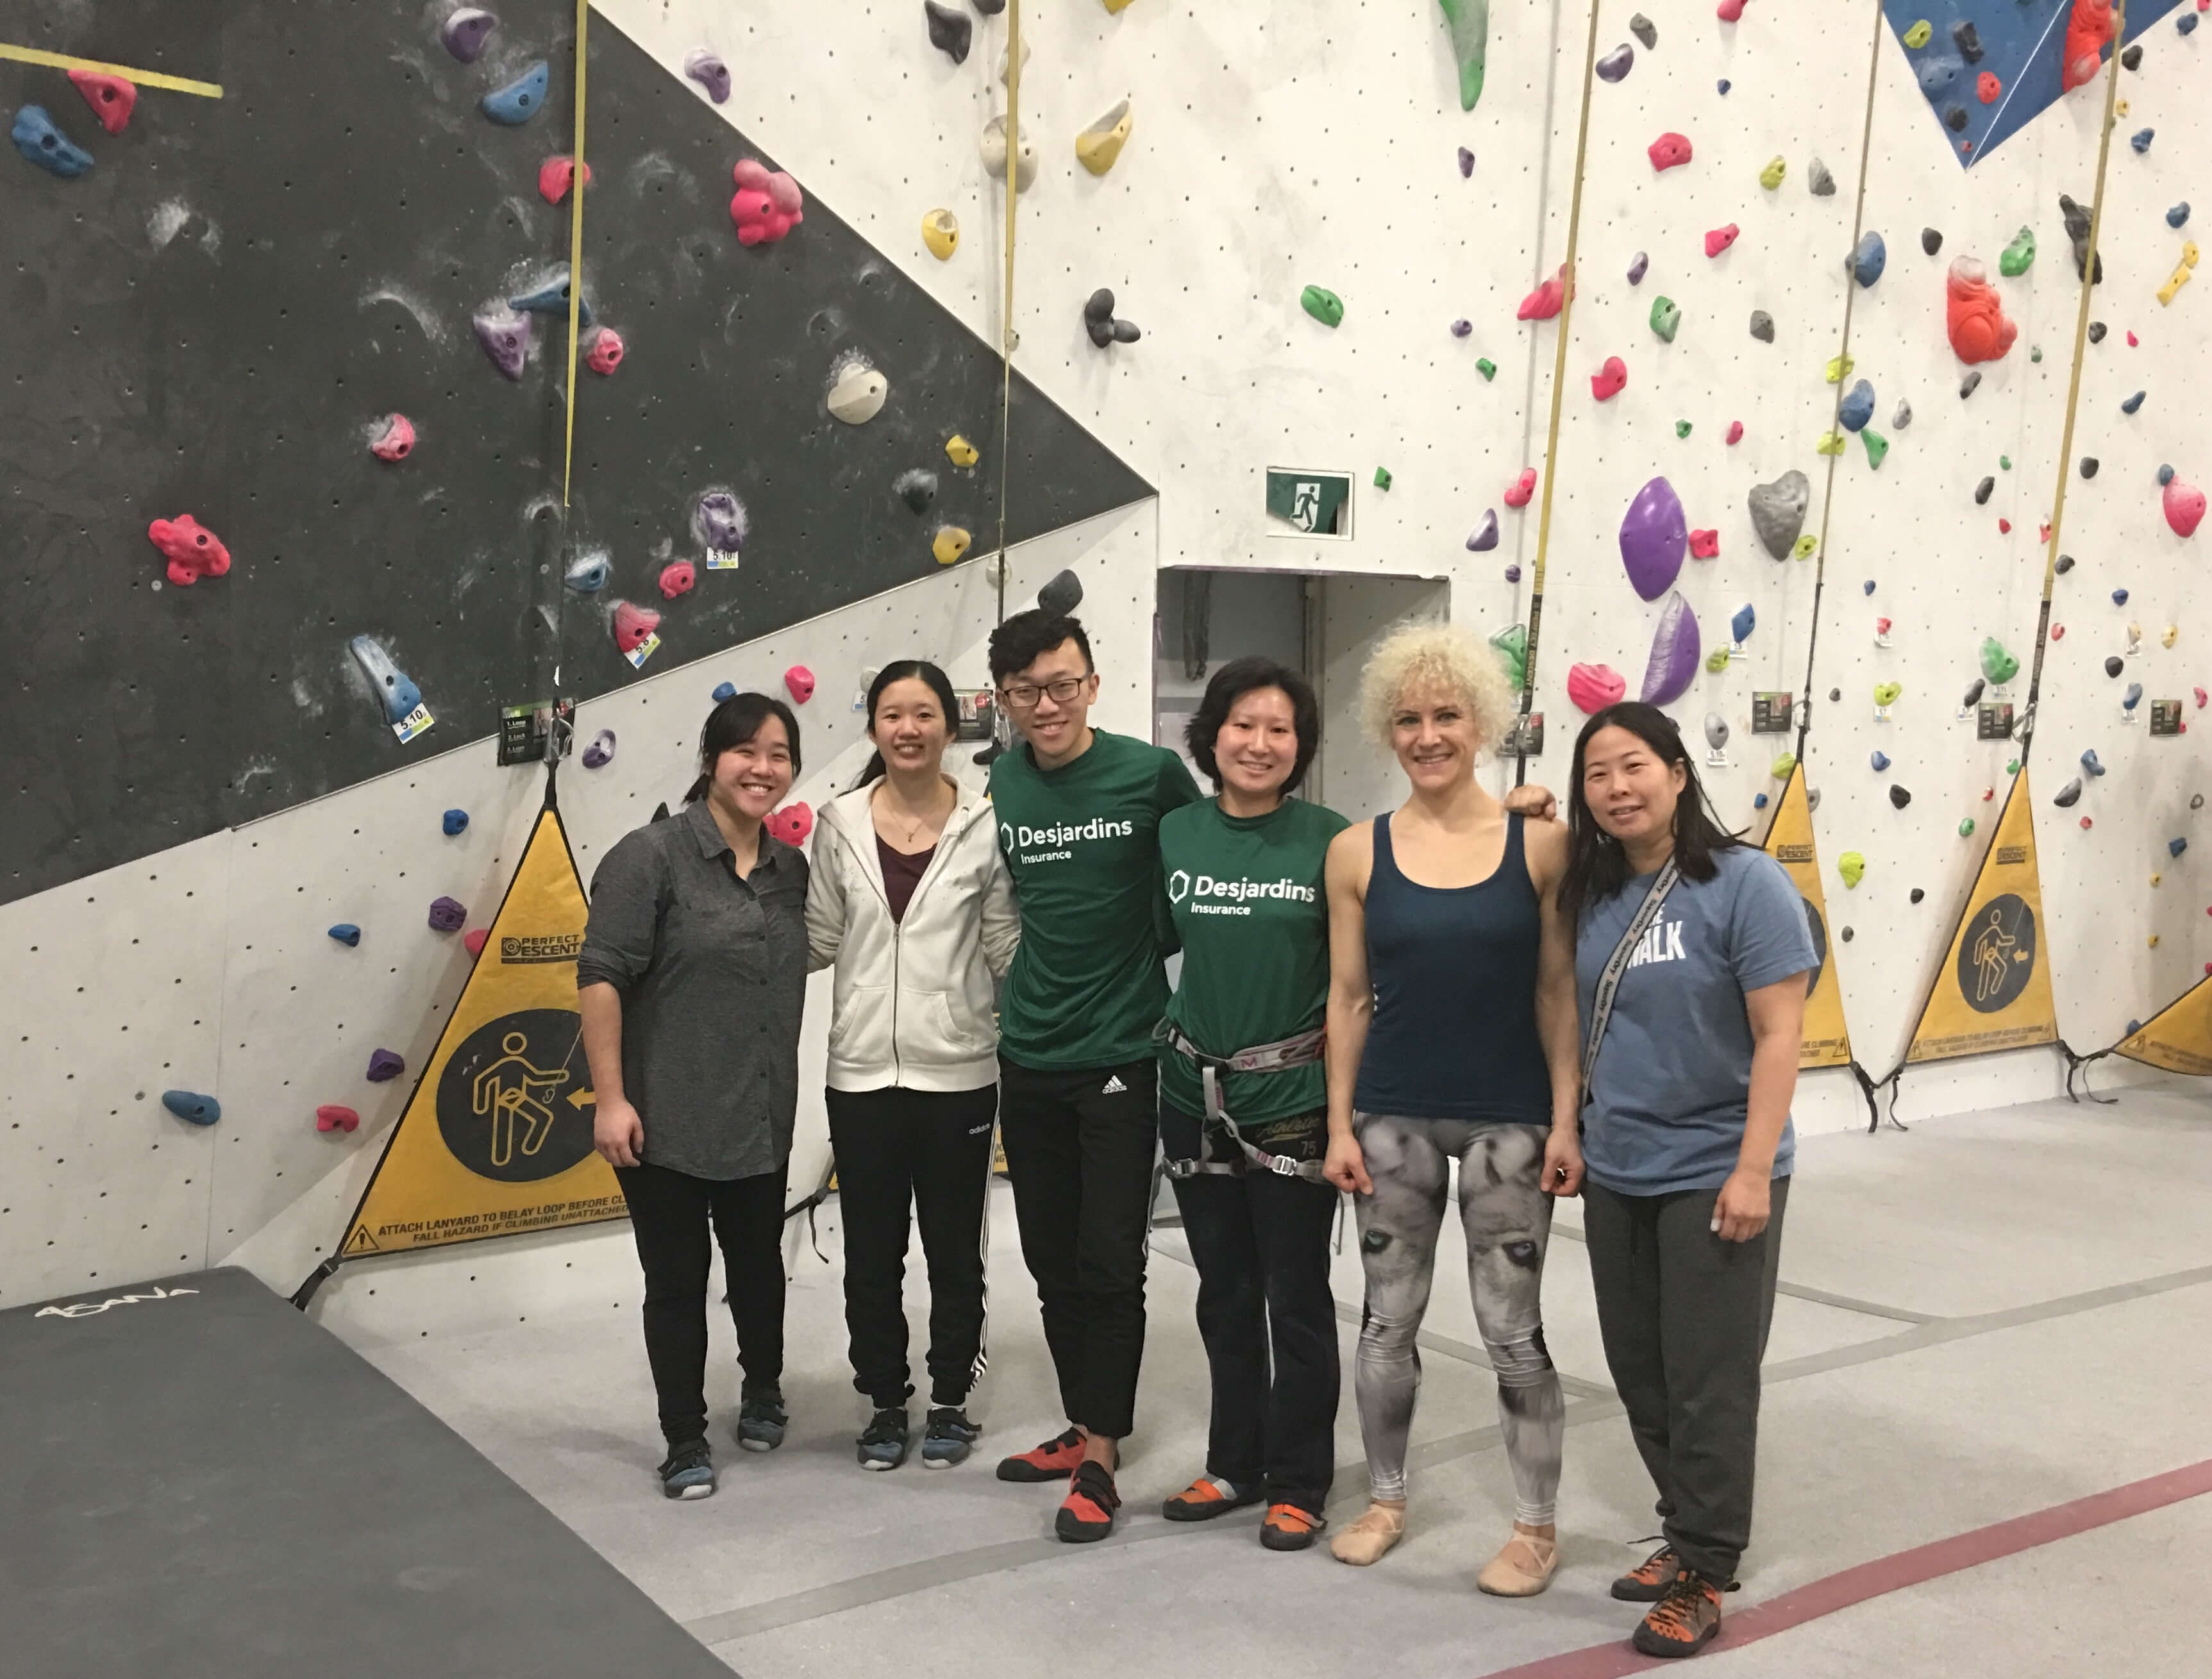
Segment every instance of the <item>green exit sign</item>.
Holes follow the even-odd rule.
[[[1266,507],[1269,536],[1347,540],[1352,536],[1352,475],[1348,472],[1323,471],[1269,468],[1266,473]]]

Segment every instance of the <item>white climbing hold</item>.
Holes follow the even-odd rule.
[[[857,356],[848,358],[838,365],[826,401],[830,414],[843,422],[856,426],[866,423],[880,412],[888,397],[888,382],[884,374]]]
[[[1007,174],[1008,148],[1006,117],[995,116],[984,126],[979,144],[980,155],[987,173],[995,179],[1004,180]],[[1038,166],[1035,149],[1025,132],[1018,136],[1014,167],[1015,188],[1018,192],[1026,191],[1035,181]]]

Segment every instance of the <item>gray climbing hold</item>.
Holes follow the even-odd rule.
[[[2139,70],[2142,61],[2143,48],[2139,41],[2127,47],[2121,56],[2124,67],[2130,72]]]
[[[398,1053],[382,1048],[373,1050],[365,1075],[367,1081],[374,1082],[389,1082],[404,1070],[405,1062]]]
[[[2156,478],[2159,484],[2162,487],[2169,483],[2175,476],[2174,470],[2169,464],[2162,464],[2157,470]]]
[[[2100,320],[2094,320],[2089,323],[2087,331],[2088,341],[2093,344],[2100,342],[2106,335],[2106,324]]]
[[[1911,793],[1901,785],[1893,784],[1888,790],[1889,799],[1894,808],[1901,810],[1908,806],[1911,800]]]
[[[1995,478],[1992,475],[1984,476],[1978,483],[1974,493],[1974,500],[1978,506],[1986,505],[1992,495],[1995,485]]]
[[[1943,242],[1943,235],[1941,231],[1930,227],[1923,227],[1921,236],[1921,241],[1924,253],[1933,256],[1938,253]]]
[[[480,311],[472,319],[473,329],[483,350],[496,368],[510,381],[520,380],[528,359],[532,336],[529,318],[503,305]]]
[[[2130,147],[2139,155],[2147,154],[2152,143],[2154,134],[2154,129],[2147,127],[2130,136]]]
[[[76,179],[93,167],[93,155],[74,144],[59,130],[45,108],[33,103],[21,107],[15,116],[10,134],[20,154],[29,162],[61,179]]]
[[[594,550],[579,555],[570,564],[564,575],[564,585],[573,591],[582,594],[595,593],[606,585],[611,570],[609,558],[603,551]]]
[[[1876,395],[1870,381],[1861,378],[1841,399],[1838,411],[1838,422],[1844,429],[1855,433],[1861,431],[1872,419]]]
[[[1650,19],[1639,12],[1632,15],[1628,23],[1631,33],[1649,50],[1655,48],[1657,38],[1656,27]]]
[[[1863,288],[1871,288],[1881,277],[1886,266],[1887,255],[1885,241],[1878,232],[1869,230],[1863,235],[1848,257],[1846,264],[1858,284]]]
[[[1917,905],[1923,901],[1925,895],[1924,888],[1916,887],[1911,889],[1909,894],[1909,900],[1911,904]]]
[[[1485,552],[1496,549],[1499,541],[1499,525],[1496,509],[1486,509],[1481,521],[1467,540],[1466,546],[1469,551]]]
[[[358,947],[362,936],[362,930],[356,924],[341,923],[331,925],[326,931],[329,937],[350,948]]]
[[[727,101],[732,89],[732,76],[725,63],[718,56],[701,48],[686,56],[684,65],[684,74],[702,88],[713,103],[719,105]]]
[[[2104,670],[2109,678],[2117,679],[2122,673],[2124,668],[2124,663],[2121,657],[2115,655],[2107,657],[2104,663]]]
[[[1635,254],[1626,272],[1626,278],[1632,286],[1639,285],[1648,271],[1649,260],[1647,253],[1640,251]]]
[[[925,0],[927,33],[932,45],[946,54],[957,64],[964,63],[970,49],[972,39],[972,21],[965,13],[938,3],[936,0]]]
[[[1771,316],[1764,309],[1753,309],[1750,318],[1749,330],[1751,336],[1763,342],[1772,343],[1775,339],[1775,326]]]
[[[970,0],[979,15],[995,16],[1002,13],[1006,9],[1006,0]]]
[[[1985,679],[1978,676],[1970,684],[1964,694],[1961,702],[1961,709],[1970,710],[1978,704],[1985,690]]]
[[[2081,276],[2087,264],[2091,224],[2091,212],[2065,194],[2060,194],[2058,201],[2065,231],[2072,244],[2078,278]],[[2100,252],[2097,258],[2094,283],[2101,283],[2103,277],[2102,256]]]
[[[1953,39],[1963,60],[1969,64],[1980,62],[1984,53],[1976,27],[1971,21],[1962,21],[1954,25],[1952,32]]]
[[[1458,148],[1456,155],[1459,170],[1463,178],[1471,178],[1476,158],[1470,149],[1462,146]]]
[[[1449,330],[1453,336],[1459,338],[1464,338],[1471,335],[1473,330],[1472,322],[1463,318],[1452,322]]]
[[[1084,306],[1083,315],[1087,332],[1095,346],[1109,349],[1115,342],[1134,342],[1141,335],[1133,323],[1115,318],[1115,298],[1111,289],[1102,288],[1093,293]]]
[[[1626,43],[1623,43],[1597,58],[1594,66],[1597,77],[1609,83],[1617,83],[1623,80],[1632,67],[1635,55],[1633,47]]]
[[[2054,564],[2054,569],[2057,574],[2063,575],[2071,572],[2076,563],[2070,555],[2061,554]]]
[[[1036,597],[1038,607],[1050,615],[1065,615],[1073,613],[1083,600],[1083,590],[1079,579],[1073,570],[1063,570],[1049,580],[1038,591]]]
[[[1911,424],[1914,414],[1909,401],[1900,399],[1893,415],[1893,427],[1901,431]]]
[[[544,104],[550,83],[550,66],[543,59],[530,66],[521,76],[502,88],[484,94],[479,106],[489,118],[505,126],[519,126],[530,121]]]
[[[2142,405],[2147,395],[2146,391],[2140,390],[2124,400],[2120,406],[2124,413],[2131,415],[2138,411]]]
[[[1705,735],[1710,747],[1717,752],[1724,749],[1730,734],[1729,725],[1718,713],[1709,712],[1704,722]]]
[[[440,28],[441,39],[449,53],[461,63],[472,64],[479,58],[489,36],[497,27],[498,20],[493,13],[479,8],[463,7],[450,14]]]
[[[1983,374],[1979,368],[1970,370],[1961,381],[1960,388],[1960,398],[1964,400],[1971,397],[1982,381]]]
[[[1788,560],[1802,531],[1809,506],[1810,482],[1802,471],[1792,469],[1771,483],[1754,485],[1748,494],[1748,508],[1757,535],[1766,551],[1776,561]]]
[[[695,503],[691,523],[692,532],[702,547],[712,553],[732,554],[740,552],[749,533],[749,516],[742,502],[730,490],[711,489],[701,494]]]
[[[350,639],[348,648],[368,677],[385,711],[387,721],[395,724],[404,722],[422,702],[419,688],[396,664],[379,642],[368,635],[358,635]]]
[[[2078,802],[2082,791],[2083,783],[2078,776],[2069,780],[2052,797],[2052,803],[2059,808],[2070,808]]]
[[[2169,226],[2177,229],[2185,225],[2190,217],[2191,207],[2187,201],[2181,201],[2171,207],[2166,213],[2166,218]]]
[[[901,474],[894,482],[894,490],[910,511],[917,514],[923,512],[932,505],[939,488],[939,481],[933,472],[920,469],[912,469]]]
[[[2086,456],[2081,458],[2080,470],[2081,477],[2085,480],[2094,478],[2097,474],[2100,464],[2097,458]]]
[[[1816,156],[1810,161],[1808,169],[1808,191],[1814,196],[1825,197],[1835,195],[1837,185],[1832,173],[1822,160]]]
[[[2079,761],[2084,769],[2091,778],[2100,778],[2106,773],[2094,749],[2091,749],[2083,752]]]
[[[191,1124],[203,1127],[212,1126],[219,1121],[222,1112],[221,1105],[215,1096],[181,1089],[171,1089],[164,1092],[161,1097],[162,1105],[174,1116]]]
[[[1963,132],[1969,121],[1968,114],[1963,106],[1954,105],[1944,112],[1944,120],[1947,125],[1955,132]]]

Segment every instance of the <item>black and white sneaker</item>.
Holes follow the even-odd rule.
[[[672,1447],[668,1458],[659,1468],[665,1497],[673,1500],[696,1500],[711,1496],[716,1489],[716,1478],[709,1446],[704,1439]]]
[[[904,1463],[909,1448],[909,1421],[908,1414],[902,1408],[884,1408],[877,1409],[867,1427],[856,1441],[858,1460],[863,1470],[891,1470]]]
[[[982,1430],[967,1416],[961,1406],[931,1407],[921,1453],[924,1468],[940,1469],[956,1465],[966,1460]]]
[[[737,1444],[746,1452],[766,1452],[776,1449],[783,1441],[787,1424],[787,1415],[780,1388],[769,1388],[744,1395],[732,1430]]]

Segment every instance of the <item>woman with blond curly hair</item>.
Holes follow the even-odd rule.
[[[1558,907],[1569,847],[1542,790],[1523,788],[1504,804],[1474,779],[1477,758],[1496,749],[1513,721],[1513,698],[1498,657],[1460,629],[1419,622],[1395,630],[1377,647],[1363,676],[1361,708],[1369,736],[1396,755],[1410,785],[1404,804],[1334,839],[1325,865],[1332,956],[1328,1008],[1328,1177],[1354,1195],[1366,1289],[1354,1385],[1370,1478],[1370,1508],[1332,1541],[1334,1555],[1355,1566],[1376,1562],[1405,1532],[1407,1446],[1420,1371],[1415,1340],[1429,1296],[1452,1160],[1459,1163],[1459,1197],[1475,1317],[1497,1379],[1500,1425],[1516,1486],[1516,1521],[1504,1545],[1475,1577],[1480,1590],[1511,1597],[1541,1592],[1557,1564],[1553,1509],[1565,1437],[1563,1394],[1542,1337],[1540,1287],[1553,1197],[1579,1189],[1577,1031],[1571,930]]]

